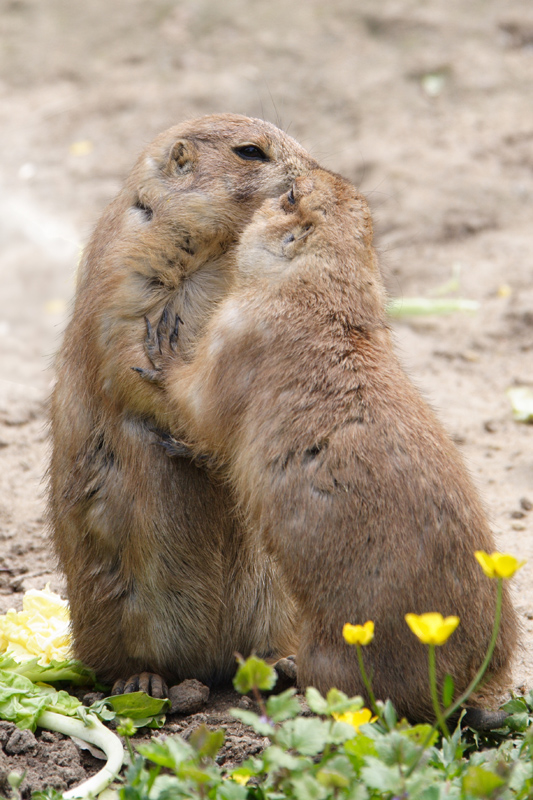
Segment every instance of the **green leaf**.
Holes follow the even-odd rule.
[[[358,735],[353,725],[340,721],[336,721],[331,728],[328,735],[328,742],[337,745],[342,744]]]
[[[341,714],[347,711],[356,711],[361,709],[364,704],[361,696],[349,697],[344,693],[334,688],[330,689],[325,699],[313,686],[306,689],[306,699],[310,708],[315,714],[322,715],[331,715],[335,713]]]
[[[148,760],[160,766],[175,770],[178,768],[181,763],[194,757],[194,752],[191,746],[178,736],[166,738],[164,741],[153,739],[149,744],[139,744],[137,747],[138,752]]]
[[[462,780],[463,790],[467,793],[479,797],[486,798],[490,798],[494,792],[505,784],[505,779],[491,771],[479,766],[470,766]]]
[[[308,773],[293,776],[290,781],[296,800],[325,800],[328,794],[327,790],[321,785],[314,776]]]
[[[398,764],[403,765],[405,764],[410,765],[414,758],[418,756],[419,749],[415,743],[397,731],[393,731],[387,735],[382,737],[375,742],[377,754],[385,764],[390,765]]]
[[[367,786],[378,791],[398,795],[403,794],[403,780],[398,765],[388,766],[377,758],[371,757],[367,757],[366,764],[361,770],[361,775]]]
[[[317,718],[306,718],[300,717],[293,720],[289,720],[276,732],[275,737],[276,743],[287,750],[295,750],[304,755],[315,755],[323,751],[328,739],[329,728],[329,724]]]
[[[316,714],[321,715],[325,715],[328,710],[328,704],[325,698],[313,687],[308,687],[306,690],[306,700],[311,710]]]
[[[268,691],[272,689],[276,682],[277,676],[274,668],[261,659],[251,656],[240,665],[233,680],[233,684],[236,690],[241,694],[245,694],[251,691],[255,687],[260,690],[264,691]]]
[[[347,800],[368,800],[369,794],[367,787],[361,782],[358,782],[351,785],[347,792],[343,793],[343,797]]]
[[[350,756],[355,757],[357,765],[362,765],[367,756],[377,756],[377,753],[375,741],[362,733],[361,733],[354,738],[344,743],[344,751]]]
[[[121,717],[127,717],[133,720],[144,719],[157,716],[170,707],[170,701],[167,699],[160,699],[154,698],[142,691],[129,693],[120,695],[114,695],[104,699],[104,703],[112,708],[115,713]]]
[[[206,768],[203,769],[193,762],[183,762],[178,768],[177,773],[180,778],[188,779],[201,786],[202,786],[210,782],[215,778],[220,776],[219,774],[214,775],[212,771]]]
[[[320,784],[328,789],[343,789],[347,788],[354,777],[354,772],[352,766],[349,761],[345,756],[339,755],[332,758],[317,772],[316,777]]]
[[[501,709],[511,714],[526,712],[528,711],[528,705],[524,697],[513,697],[512,699],[501,706]]]
[[[25,677],[35,683],[39,682],[50,683],[62,681],[77,685],[95,685],[95,673],[77,660],[70,660],[63,662],[52,661],[49,665],[42,666],[38,662],[38,657],[24,661],[18,661],[10,653],[0,654],[0,670],[6,670]]]
[[[351,697],[351,698],[341,691],[333,688],[328,691],[326,698],[327,704],[327,714],[340,713],[347,711],[356,711],[361,709],[364,705],[363,700],[360,696]]]
[[[217,755],[225,740],[225,734],[224,730],[211,731],[204,723],[194,731],[189,738],[189,742],[199,758],[203,758],[207,757],[212,759]]]
[[[234,717],[250,727],[262,736],[272,736],[274,732],[274,727],[269,721],[253,712],[235,708],[230,709],[230,714]]]
[[[452,703],[454,694],[454,682],[452,677],[450,674],[446,674],[443,684],[442,693],[442,699],[443,705],[445,709],[449,707]]]
[[[295,697],[296,691],[293,687],[278,695],[273,695],[268,698],[266,705],[267,715],[274,722],[280,722],[298,716],[301,710],[300,701]]]
[[[401,735],[407,738],[417,745],[429,747],[433,746],[437,741],[439,737],[438,731],[434,730],[428,742],[428,737],[433,727],[429,724],[419,724],[417,725],[400,730]]]
[[[282,769],[293,770],[298,770],[302,765],[302,759],[292,755],[277,745],[270,745],[263,753],[263,757],[264,763],[267,769],[276,770]]]
[[[387,700],[384,705],[383,710],[383,718],[389,730],[393,730],[395,727],[398,721],[396,712],[392,703],[390,700]]]
[[[529,722],[529,716],[527,712],[522,712],[513,714],[507,717],[505,721],[505,725],[509,727],[511,731],[518,732],[523,732],[527,729]]]
[[[42,684],[37,685],[26,677],[7,670],[0,670],[0,718],[13,722],[20,728],[35,731],[37,719],[44,710],[50,710],[70,716],[76,715],[77,710],[81,705],[80,701],[63,691],[57,692],[53,687]]]
[[[246,800],[248,793],[246,786],[241,785],[232,780],[228,780],[220,783],[216,791],[216,797],[222,800]]]

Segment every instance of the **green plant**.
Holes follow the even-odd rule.
[[[411,725],[398,720],[391,705],[378,703],[382,716],[380,720],[357,727],[335,718],[362,710],[361,698],[350,698],[333,688],[324,699],[315,689],[307,689],[306,702],[316,716],[301,716],[301,704],[293,689],[261,700],[258,713],[235,708],[233,715],[270,741],[260,756],[249,759],[228,774],[215,763],[216,755],[223,743],[224,732],[211,732],[204,726],[196,730],[187,743],[178,736],[158,739],[140,747],[127,772],[125,785],[118,790],[119,800],[168,800],[172,798],[190,798],[196,800],[330,800],[372,800],[380,798],[412,798],[416,800],[439,800],[443,798],[518,798],[530,798],[533,794],[533,734],[530,728],[533,711],[533,696],[514,698],[505,707],[511,714],[507,727],[487,737],[459,728],[439,745],[439,733],[429,725]],[[256,694],[274,683],[274,671],[257,658],[241,663],[236,679],[239,690]]]

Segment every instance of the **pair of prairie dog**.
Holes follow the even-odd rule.
[[[148,352],[154,368],[140,373],[161,386],[170,431],[196,454],[211,457],[233,490],[248,529],[257,535],[279,567],[295,599],[301,626],[297,660],[299,685],[312,685],[325,693],[332,685],[351,694],[364,693],[354,650],[342,641],[342,624],[375,620],[375,638],[364,654],[377,698],[391,699],[400,715],[416,721],[432,718],[427,675],[427,650],[406,627],[405,613],[433,611],[460,616],[460,626],[437,654],[438,678],[452,674],[458,694],[464,690],[480,666],[490,641],[495,607],[495,585],[480,570],[473,551],[494,549],[493,539],[472,483],[453,444],[401,368],[394,353],[385,318],[383,288],[375,254],[370,213],[363,197],[345,179],[317,168],[299,179],[283,197],[265,201],[241,236],[234,282],[191,349],[187,318],[177,329],[167,316],[156,334],[149,328]],[[501,628],[485,691],[498,691],[505,683],[517,632],[516,616],[505,592]]]
[[[236,455],[222,453],[231,483],[241,492],[236,475],[264,462],[262,474],[249,499],[187,459],[169,458],[161,445],[162,434],[182,431],[169,374],[167,393],[143,380],[130,369],[151,367],[144,350],[145,316],[155,327],[165,311],[184,320],[179,333],[179,370],[183,359],[196,363],[195,348],[217,306],[233,288],[239,237],[265,198],[277,198],[304,176],[318,178],[317,163],[298,143],[270,124],[236,115],[216,115],[181,124],[160,135],[139,158],[120,193],[105,211],[86,249],[78,280],[74,311],[57,360],[57,381],[51,403],[52,464],[49,466],[49,517],[58,561],[67,578],[75,653],[104,680],[164,693],[159,676],[173,683],[191,676],[212,684],[234,673],[236,651],[278,657],[299,651],[300,682],[358,690],[352,655],[331,623],[375,618],[377,628],[374,652],[381,655],[383,679],[376,692],[400,698],[399,709],[416,718],[421,648],[396,624],[403,611],[464,612],[461,627],[447,646],[452,673],[465,676],[483,652],[491,618],[492,586],[479,578],[471,550],[493,544],[474,492],[453,448],[395,362],[384,322],[379,274],[372,268],[371,221],[363,201],[341,182],[346,201],[330,206],[331,186],[314,210],[314,228],[295,233],[292,227],[282,245],[270,229],[268,241],[275,241],[274,252],[250,239],[260,227],[295,220],[266,205],[240,243],[240,270],[256,296],[253,334],[240,337],[241,366],[220,349],[217,363],[234,371],[240,382],[229,388],[242,405],[230,408],[245,438],[264,417],[261,452],[255,441]],[[515,640],[515,619],[507,599],[501,637],[492,668],[495,682],[502,678]],[[212,423],[198,446],[227,447]],[[270,438],[271,408],[280,408],[277,438]],[[297,196],[281,200],[300,215],[306,209]],[[263,388],[255,397],[247,388],[259,381]],[[361,437],[350,457],[351,438],[355,431]],[[307,602],[303,578],[314,582]],[[264,260],[265,280],[254,277]],[[274,533],[283,517],[281,543]],[[428,532],[416,542],[411,530]]]

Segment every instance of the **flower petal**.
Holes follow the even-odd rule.
[[[363,625],[353,625],[347,622],[343,627],[343,637],[348,644],[353,645],[357,644],[366,645],[372,641],[374,634],[374,621],[368,621]]]
[[[515,557],[510,554],[495,552],[490,555],[482,551],[476,551],[475,556],[487,576],[491,578],[500,578],[509,579],[527,562],[525,560],[519,562]]]
[[[425,644],[436,645],[443,645],[459,624],[459,618],[455,616],[451,616],[444,618],[439,612],[429,612],[421,615],[409,614],[405,615],[406,621],[412,632]]]

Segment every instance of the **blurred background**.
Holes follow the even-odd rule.
[[[160,131],[189,117],[226,110],[269,119],[294,136],[324,165],[352,179],[368,197],[375,217],[377,243],[390,296],[435,297],[441,291],[480,302],[477,314],[402,319],[394,324],[398,346],[411,374],[440,413],[467,458],[505,547],[521,557],[533,557],[533,482],[532,427],[513,422],[505,389],[514,384],[531,385],[533,376],[533,3],[529,0],[227,0],[0,0],[1,47],[0,52],[0,241],[0,540],[4,540],[10,576],[0,586],[7,604],[14,604],[11,595],[54,574],[44,539],[42,476],[46,467],[45,402],[52,380],[51,363],[67,319],[79,254],[104,206],[112,199],[139,151]],[[532,572],[524,569],[516,579],[526,632],[533,628]]]

